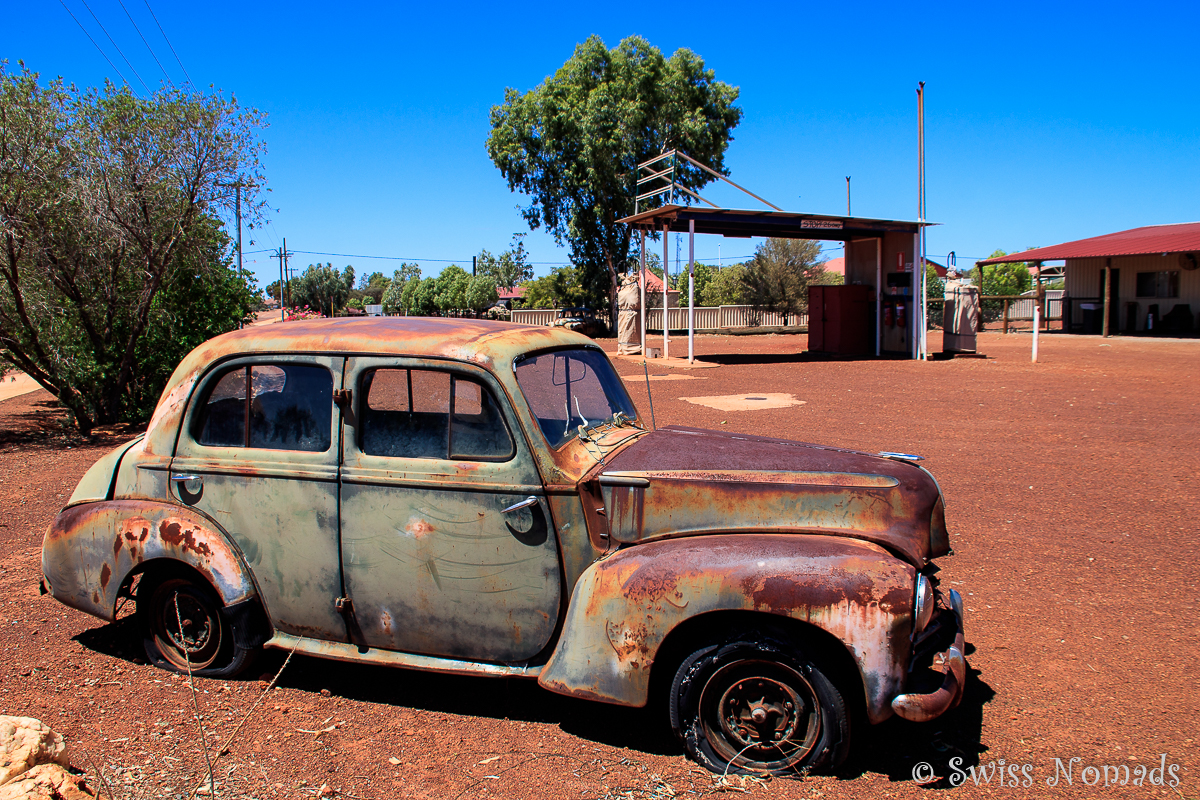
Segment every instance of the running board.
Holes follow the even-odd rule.
[[[461,660],[372,648],[361,651],[354,644],[323,641],[277,632],[263,646],[273,648],[342,661],[400,667],[448,674],[538,678],[543,666],[517,666]]]

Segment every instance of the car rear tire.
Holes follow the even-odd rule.
[[[693,759],[715,773],[789,775],[837,767],[848,753],[850,728],[846,705],[838,689],[814,662],[779,637],[756,633],[699,648],[683,660],[674,677],[669,698],[671,725]]]
[[[238,647],[233,628],[223,611],[223,605],[216,593],[205,582],[184,574],[170,574],[149,582],[144,579],[138,591],[138,613],[141,618],[145,652],[151,663],[168,670],[208,677],[231,677],[243,671],[253,663],[260,648]]]

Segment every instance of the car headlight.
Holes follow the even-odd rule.
[[[913,635],[919,634],[926,627],[932,618],[935,607],[934,589],[931,581],[926,575],[920,574],[917,579],[915,591],[914,608],[913,616],[914,620]]]

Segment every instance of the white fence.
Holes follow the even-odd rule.
[[[518,309],[511,312],[511,322],[529,325],[543,325],[548,326],[557,318],[559,309]]]
[[[757,311],[750,305],[731,305],[716,307],[695,307],[694,329],[705,330],[728,328],[748,328],[770,326],[807,326],[807,314],[792,315],[786,318],[781,314]],[[511,312],[513,322],[532,325],[549,325],[558,317],[558,309],[518,309]],[[688,326],[688,308],[667,308],[669,328],[673,330],[686,330]],[[647,310],[647,330],[662,330],[663,309],[659,307]]]
[[[1032,296],[1024,299],[1010,301],[1008,308],[1008,320],[1032,320],[1036,298]],[[1053,320],[1061,320],[1063,316],[1063,296],[1066,290],[1045,290],[1045,309],[1046,319]]]

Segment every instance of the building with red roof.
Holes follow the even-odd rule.
[[[1108,333],[1148,332],[1172,335],[1189,334],[1197,329],[1197,313],[1200,309],[1200,222],[1147,226],[1020,252],[978,262],[980,266],[1000,263],[1023,262],[1065,261],[1064,329],[1079,333],[1101,333],[1104,328],[1104,306],[1108,306]]]

